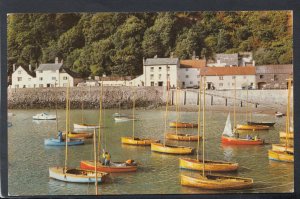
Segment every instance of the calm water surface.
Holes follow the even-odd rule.
[[[33,115],[43,112],[45,110],[10,110],[16,115],[8,119],[14,124],[8,130],[8,144],[9,160],[8,187],[10,195],[89,195],[95,193],[94,184],[78,184],[61,182],[53,179],[49,179],[48,168],[54,166],[63,166],[65,157],[65,147],[44,147],[44,139],[56,136],[56,121],[44,121],[36,122],[31,119]],[[119,137],[132,135],[132,122],[115,123],[111,115],[118,110],[105,110],[102,146],[112,154],[112,161],[123,161],[129,159],[133,159],[140,163],[140,167],[136,173],[111,174],[109,182],[99,185],[99,192],[104,195],[117,194],[190,194],[213,193],[225,193],[223,192],[202,190],[197,188],[184,187],[180,185],[180,174],[199,176],[200,172],[184,170],[179,169],[179,157],[188,157],[195,158],[196,154],[184,156],[170,155],[151,152],[150,147],[141,147],[122,145]],[[225,160],[239,163],[240,168],[237,172],[229,173],[230,175],[254,178],[254,187],[250,189],[237,191],[226,191],[226,193],[239,192],[253,193],[262,192],[292,192],[294,188],[294,164],[276,162],[268,160],[268,150],[272,145],[254,146],[223,146],[220,142],[220,137],[226,121],[227,112],[207,112],[206,151],[206,158],[214,160]],[[156,110],[136,110],[136,114],[141,120],[136,122],[136,136],[154,138],[163,140],[164,124],[164,111]],[[93,149],[92,140],[88,140],[84,145],[69,147],[68,163],[70,167],[79,167],[79,161],[86,159],[93,159]],[[257,114],[253,116],[256,120],[276,121],[275,127],[268,131],[259,133],[260,137],[265,139],[269,143],[279,143],[279,130],[284,130],[285,118],[275,118],[269,115]],[[99,110],[85,110],[84,115],[84,121],[90,123],[97,123]],[[197,122],[197,113],[189,112],[182,112],[180,116],[182,121]],[[58,110],[59,129],[65,130],[65,110]],[[81,119],[81,110],[71,110],[71,123],[79,123]],[[185,142],[170,141],[166,143],[196,147],[197,142]],[[245,115],[240,113],[237,117],[237,123],[244,123]],[[197,129],[180,129],[180,132],[187,132],[197,134]],[[169,112],[169,121],[176,119],[176,112]],[[121,112],[130,114],[132,110],[124,110]],[[49,110],[50,114],[55,114],[55,110]]]

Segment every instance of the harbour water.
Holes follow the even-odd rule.
[[[140,164],[137,172],[129,173],[111,174],[108,182],[99,185],[99,194],[104,195],[129,194],[181,194],[224,193],[265,193],[294,192],[294,164],[277,162],[268,160],[268,149],[272,148],[270,144],[259,146],[223,146],[220,141],[228,112],[207,112],[206,135],[206,159],[238,162],[240,166],[238,172],[224,173],[228,175],[254,178],[254,187],[249,189],[232,191],[209,191],[196,188],[184,187],[180,185],[180,174],[195,176],[200,175],[200,172],[184,170],[179,169],[179,157],[196,157],[196,155],[176,156],[151,152],[150,147],[142,147],[122,145],[120,141],[121,136],[132,136],[132,122],[115,123],[111,115],[119,110],[104,110],[104,126],[101,130],[103,134],[101,145],[112,154],[112,161],[124,161],[132,158]],[[78,184],[61,182],[53,179],[49,179],[48,168],[54,166],[63,166],[65,158],[65,147],[44,147],[44,139],[57,136],[55,121],[32,121],[32,116],[46,110],[9,110],[16,115],[8,118],[13,125],[8,130],[8,188],[10,196],[51,195],[92,195],[96,192],[94,184]],[[141,120],[135,122],[135,136],[140,137],[148,137],[163,140],[164,126],[164,110],[136,110],[137,117]],[[258,114],[253,114],[253,120],[262,121],[276,121],[275,127],[268,131],[260,131],[258,135],[268,143],[279,143],[279,130],[285,130],[285,118],[276,118],[272,115]],[[81,160],[93,159],[93,147],[92,140],[87,140],[84,145],[69,147],[68,165],[72,167],[78,167]],[[83,114],[84,122],[89,123],[98,123],[99,110],[85,110]],[[197,112],[181,112],[180,117],[181,121],[197,122]],[[71,110],[71,124],[81,122],[82,116],[81,110]],[[65,110],[58,110],[59,130],[65,130]],[[167,143],[195,147],[198,142],[187,142],[167,141]],[[246,119],[245,114],[237,114],[237,123],[244,123]],[[180,132],[188,132],[197,135],[197,129],[179,129]],[[169,121],[176,121],[176,112],[169,112]],[[122,113],[131,114],[131,110],[121,110]],[[55,114],[55,110],[47,110],[51,114]],[[200,157],[202,153],[202,142],[201,144]]]

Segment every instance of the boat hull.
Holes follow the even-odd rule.
[[[97,165],[97,171],[100,171],[110,173],[116,173],[129,172],[133,172],[137,171],[137,166],[135,165],[127,165],[124,163],[115,163],[116,166],[112,165],[108,166],[102,165],[102,163],[98,162]],[[85,160],[80,162],[80,168],[83,169],[89,170],[93,170],[95,169],[95,165],[94,161]]]
[[[238,130],[268,130],[269,128],[269,126],[265,125],[237,125],[236,128]]]
[[[97,174],[93,171],[87,171],[80,169],[72,169],[68,168],[66,173],[64,173],[64,167],[50,167],[49,170],[49,177],[54,179],[66,182],[81,183],[89,183],[96,182],[95,175]],[[108,174],[109,173],[99,172],[98,171],[97,178],[97,182],[100,183],[104,182]]]
[[[286,152],[277,151],[269,150],[268,153],[269,159],[272,160],[278,161],[287,162],[293,163],[294,161],[294,155]]]
[[[177,128],[175,127],[180,128],[197,128],[198,126],[198,124],[191,123],[181,122],[170,122],[169,125],[170,128]]]
[[[194,149],[190,147],[180,146],[176,146],[166,145],[164,146],[163,144],[159,143],[151,143],[151,151],[160,152],[160,153],[175,154],[192,154],[194,151]]]
[[[99,127],[99,125],[95,125],[85,124],[78,124],[74,123],[73,125],[74,129],[90,129],[90,130],[94,129],[98,129]]]
[[[247,124],[250,125],[260,125],[267,126],[271,127],[275,125],[275,122],[249,122],[248,120]]]
[[[189,134],[177,133],[178,134],[174,133],[167,133],[166,135],[166,139],[174,140],[183,141],[198,141],[198,136],[196,135]],[[201,136],[199,136],[199,140],[200,138],[201,140]]]
[[[289,145],[286,147],[285,144],[272,144],[272,150],[274,151],[278,151],[282,152],[287,151],[293,153],[294,153],[294,147]]]
[[[125,117],[116,117],[114,118],[115,122],[121,122],[134,121],[132,120],[136,121],[137,119]]]
[[[93,138],[93,133],[83,133],[77,132],[79,133],[75,133],[71,132],[73,133],[68,133],[68,137],[71,138],[85,138],[83,139]],[[65,133],[63,133],[63,138],[65,138]]]
[[[252,187],[253,183],[253,179],[249,178],[244,178],[228,176],[226,176],[206,175],[206,177],[201,176],[197,178],[192,177],[184,175],[181,175],[181,185],[186,186],[196,187],[205,189],[214,190],[223,190],[240,189],[244,189]]]
[[[150,146],[152,142],[153,143],[157,143],[161,142],[158,140],[148,139],[144,139],[128,137],[121,137],[121,143],[124,144],[133,145],[146,146]]]
[[[66,142],[64,141],[60,141],[59,139],[53,138],[48,138],[50,139],[45,139],[44,141],[44,145],[49,146],[65,146],[66,144]],[[71,140],[67,142],[68,146],[80,145],[84,144],[84,141],[80,139],[71,139]]]
[[[204,166],[205,171],[214,171],[221,172],[236,171],[238,168],[238,163],[234,163],[222,161],[215,161],[205,160],[205,168]],[[203,170],[203,164],[202,160],[193,159],[189,158],[179,158],[179,167],[183,169],[185,169],[201,171]]]
[[[293,132],[289,132],[288,134],[285,132],[280,132],[279,134],[280,138],[286,138],[287,137],[289,139],[294,139],[294,133]]]
[[[223,144],[236,145],[260,145],[264,144],[264,141],[260,139],[256,140],[252,140],[236,138],[232,137],[222,136],[221,140]]]

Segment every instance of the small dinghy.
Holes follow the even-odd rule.
[[[56,115],[50,115],[47,113],[39,113],[41,114],[37,114],[31,118],[33,118],[33,120],[56,120]]]

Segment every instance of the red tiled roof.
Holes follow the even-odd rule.
[[[204,59],[200,59],[198,60],[180,60],[180,68],[201,68],[206,67],[206,60]]]
[[[206,67],[201,69],[200,72],[201,75],[210,76],[218,76],[235,75],[255,75],[256,73],[256,68],[252,66],[243,66],[239,67]]]

